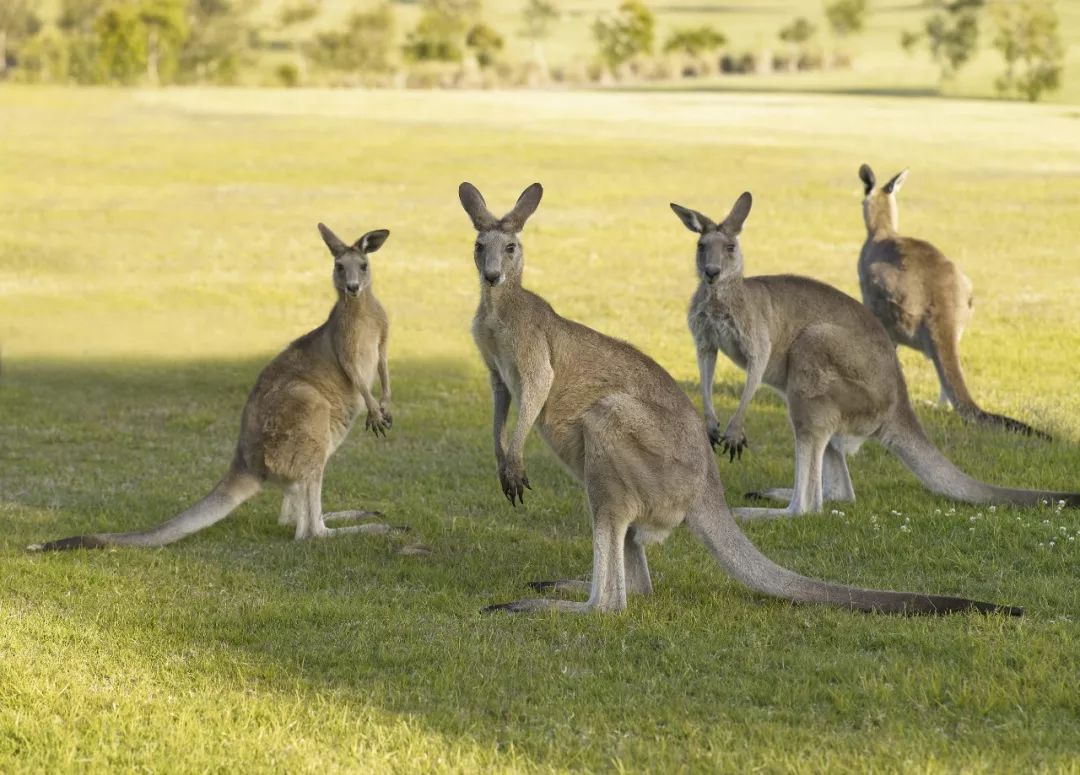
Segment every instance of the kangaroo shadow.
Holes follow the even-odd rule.
[[[204,361],[19,362],[8,364],[0,388],[0,433],[4,438],[0,507],[8,526],[2,545],[12,590],[81,624],[88,638],[108,639],[121,632],[150,652],[218,648],[243,653],[251,671],[316,694],[327,689],[355,711],[373,707],[484,750],[512,747],[533,764],[558,768],[579,766],[602,747],[602,761],[645,754],[662,727],[684,743],[725,726],[749,734],[760,721],[823,735],[836,719],[813,712],[837,690],[834,683],[784,702],[762,695],[761,675],[783,670],[794,658],[835,650],[830,633],[849,613],[761,603],[733,583],[681,532],[650,554],[658,584],[656,597],[619,616],[481,616],[481,606],[519,593],[529,579],[580,574],[591,565],[591,540],[581,490],[533,438],[526,458],[533,489],[524,508],[511,508],[499,491],[492,457],[488,384],[480,364],[442,358],[392,361],[396,413],[391,435],[378,440],[356,427],[328,465],[323,494],[327,508],[377,507],[392,522],[410,524],[411,534],[293,543],[289,529],[276,525],[278,497],[262,494],[219,524],[164,549],[28,555],[21,548],[32,541],[80,532],[148,526],[170,517],[209,490],[228,463],[243,401],[265,358]],[[790,473],[790,432],[780,399],[761,396],[749,418],[761,441],[741,464],[721,465],[725,479],[767,462]],[[716,405],[722,417],[734,409],[739,387],[721,384]],[[877,669],[878,653],[854,656],[852,676]],[[902,637],[904,620],[879,620],[873,630]],[[907,670],[931,665],[937,654],[906,654]],[[791,532],[778,554],[797,556],[800,534]],[[208,662],[199,667],[232,680],[235,667]],[[783,638],[785,649],[758,649],[759,638]],[[809,616],[823,625],[815,629],[798,624]]]

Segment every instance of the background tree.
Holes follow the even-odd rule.
[[[825,5],[825,15],[832,31],[840,39],[862,31],[864,27],[867,7],[867,0],[836,0]]]
[[[598,51],[601,60],[613,74],[622,65],[639,55],[651,53],[653,49],[655,22],[653,15],[646,5],[639,0],[624,0],[615,14],[597,18],[593,26],[593,34],[598,46]]]
[[[797,46],[802,46],[815,36],[817,30],[816,26],[804,17],[798,17],[780,29],[778,35],[781,40],[790,44]]]
[[[522,15],[524,23],[521,32],[522,37],[532,42],[533,59],[539,71],[542,80],[547,80],[549,71],[543,46],[543,41],[550,37],[551,32],[560,15],[558,7],[554,0],[527,0]]]
[[[241,64],[249,48],[249,41],[252,31],[245,16],[254,4],[254,0],[188,0],[188,11],[190,22],[190,32],[180,52],[180,76],[184,81],[230,83],[237,79]]]
[[[466,35],[465,42],[467,48],[473,52],[478,64],[482,68],[490,67],[495,61],[499,53],[504,48],[504,39],[497,31],[482,21],[472,26]]]
[[[103,0],[61,0],[57,25],[66,40],[66,72],[63,77],[81,84],[100,83],[104,78],[98,53],[98,42],[97,19],[102,10]]]
[[[408,35],[403,49],[406,59],[413,61],[432,61],[459,62],[463,59],[466,33],[470,26],[470,21],[480,16],[481,0],[423,0],[421,15],[416,26]]]
[[[663,52],[668,53],[681,53],[695,59],[717,50],[727,42],[726,36],[708,25],[695,28],[683,28],[674,30],[668,37],[663,46]]]
[[[104,8],[95,21],[95,31],[97,38],[97,58],[104,81],[125,84],[133,83],[146,66],[146,37],[140,23],[138,6],[128,2],[113,2]]]
[[[155,86],[161,83],[163,71],[170,81],[176,69],[178,52],[188,37],[189,30],[186,13],[185,0],[140,0],[137,13],[140,25],[146,37],[146,73],[148,84]]]
[[[6,76],[8,57],[14,46],[36,34],[42,25],[39,18],[26,0],[0,0],[0,80]]]
[[[1013,0],[1006,2],[1000,0],[991,7],[997,28],[993,45],[1005,58],[1006,72],[994,82],[1000,94],[1007,95],[1019,95],[1033,102],[1038,100],[1045,91],[1051,91],[1060,87],[1064,58],[1064,50],[1058,29],[1059,21],[1053,2],[1046,0]]]
[[[329,69],[348,72],[387,72],[393,68],[394,41],[396,21],[393,9],[389,3],[384,3],[372,11],[352,13],[344,29],[319,33],[307,47],[308,54],[314,62]]]
[[[920,32],[903,32],[900,44],[908,51],[925,42],[933,59],[939,65],[941,82],[951,80],[962,66],[968,62],[976,50],[979,34],[979,14],[986,0],[934,0],[935,11],[925,22]]]

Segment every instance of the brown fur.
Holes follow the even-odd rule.
[[[897,454],[930,490],[966,502],[1032,504],[1049,498],[1080,506],[1080,495],[996,487],[974,480],[955,467],[929,442],[914,413],[895,349],[881,324],[866,307],[834,288],[811,279],[787,275],[744,278],[739,236],[750,207],[749,193],[741,196],[732,213],[719,225],[694,210],[672,205],[688,229],[698,234],[697,267],[701,281],[691,301],[688,321],[696,346],[702,378],[701,389],[710,441],[735,457],[746,447],[745,418],[751,399],[763,381],[786,399],[795,438],[795,488],[766,490],[763,495],[788,500],[788,509],[736,509],[740,517],[757,518],[821,512],[825,500],[853,501],[855,497],[845,458],[868,438],[876,438]],[[739,405],[724,431],[720,431],[711,396],[716,354],[720,350],[748,374]]]
[[[379,513],[356,510],[323,515],[321,503],[322,474],[327,461],[347,434],[360,409],[367,409],[366,427],[384,435],[391,423],[389,374],[387,364],[388,317],[372,292],[367,254],[378,249],[389,234],[384,230],[369,233],[348,247],[320,223],[324,239],[335,258],[334,283],[339,297],[326,322],[293,342],[262,370],[244,408],[236,451],[229,471],[208,496],[163,525],[142,531],[78,536],[28,547],[40,551],[115,545],[157,546],[171,543],[221,520],[268,481],[284,487],[281,523],[295,526],[295,539],[361,532],[385,532],[394,528],[376,523],[328,529],[325,518],[364,519]],[[377,403],[370,392],[377,372],[381,385],[381,401]]]
[[[860,174],[866,193],[863,206],[867,237],[860,254],[858,270],[863,302],[881,322],[894,342],[918,350],[934,363],[941,385],[940,404],[952,404],[963,419],[1049,439],[1048,435],[1012,418],[986,412],[977,405],[966,384],[959,356],[959,343],[973,311],[972,283],[959,267],[928,242],[899,235],[896,195],[906,179],[907,171],[901,172],[880,188],[874,189],[876,178],[868,166],[863,164]]]
[[[470,184],[462,183],[458,196],[478,231],[474,257],[481,283],[481,299],[473,323],[473,335],[490,375],[493,395],[495,459],[501,488],[511,503],[523,502],[524,489],[530,489],[523,458],[525,440],[533,425],[569,472],[585,486],[592,520],[594,558],[591,581],[538,582],[535,587],[589,588],[588,602],[531,598],[488,608],[514,612],[550,609],[569,611],[613,611],[625,608],[628,593],[649,594],[652,588],[644,546],[662,539],[685,520],[729,572],[755,591],[795,601],[833,604],[856,609],[908,613],[938,613],[969,609],[1019,614],[1019,610],[964,599],[860,589],[808,579],[772,563],[749,542],[736,525],[727,504],[705,430],[691,402],[667,372],[634,347],[559,316],[545,300],[522,287],[523,253],[518,233],[541,200],[539,183],[525,190],[511,214],[499,220],[489,212],[481,194]],[[508,440],[505,425],[511,401],[518,404],[517,422]]]

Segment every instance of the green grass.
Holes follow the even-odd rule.
[[[957,506],[926,494],[892,457],[870,444],[850,464],[859,502],[838,513],[750,526],[747,533],[775,560],[809,574],[864,585],[958,593],[1027,607],[1023,621],[973,616],[906,620],[761,601],[727,578],[685,530],[649,552],[657,593],[616,616],[479,616],[481,606],[522,596],[526,580],[582,573],[592,556],[582,493],[535,438],[526,457],[534,488],[524,509],[511,510],[499,492],[490,448],[487,382],[467,331],[477,294],[468,221],[455,199],[458,182],[472,179],[495,209],[507,208],[528,182],[542,180],[547,196],[525,233],[527,282],[567,315],[642,346],[696,395],[696,366],[683,312],[694,286],[692,239],[666,207],[673,200],[721,216],[744,188],[756,195],[743,243],[750,273],[800,271],[857,293],[855,263],[862,236],[858,163],[869,160],[881,176],[912,167],[900,200],[903,230],[931,239],[964,266],[976,285],[976,313],[962,347],[971,386],[984,405],[1054,432],[1052,445],[963,426],[951,415],[919,406],[930,435],[966,470],[996,483],[1065,488],[1080,486],[1078,243],[1080,124],[1073,108],[962,101],[793,95],[112,91],[2,88],[0,96],[0,521],[0,771],[422,771],[535,770],[928,772],[1075,771],[1080,732],[1077,516],[1066,511]],[[287,341],[322,321],[331,303],[330,260],[313,227],[322,219],[344,236],[386,226],[393,235],[373,261],[378,294],[391,315],[396,426],[385,441],[355,431],[328,466],[324,499],[328,508],[379,507],[413,534],[298,544],[276,522],[278,496],[265,493],[207,532],[164,549],[26,555],[25,544],[70,533],[154,525],[204,494],[226,467],[244,398],[262,364]],[[750,456],[720,469],[734,504],[745,491],[790,480],[792,444],[782,405],[764,390],[749,413]],[[901,353],[917,401],[937,397],[932,368],[912,353]],[[721,417],[734,410],[742,374],[722,362],[716,392]],[[412,542],[432,547],[430,556],[399,555]]]

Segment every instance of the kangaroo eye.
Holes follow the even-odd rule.
[[[735,243],[730,243],[725,246],[726,251],[730,253],[735,251],[736,247]]]
[[[505,251],[507,254],[511,254],[514,252],[515,248],[515,244],[514,243],[510,243],[505,246]]]
[[[483,244],[481,242],[477,241],[475,244],[475,251],[479,253],[480,252],[481,252],[483,248]]]
[[[339,273],[343,272],[344,268],[342,264],[340,263],[336,263],[335,266],[335,271]]]

